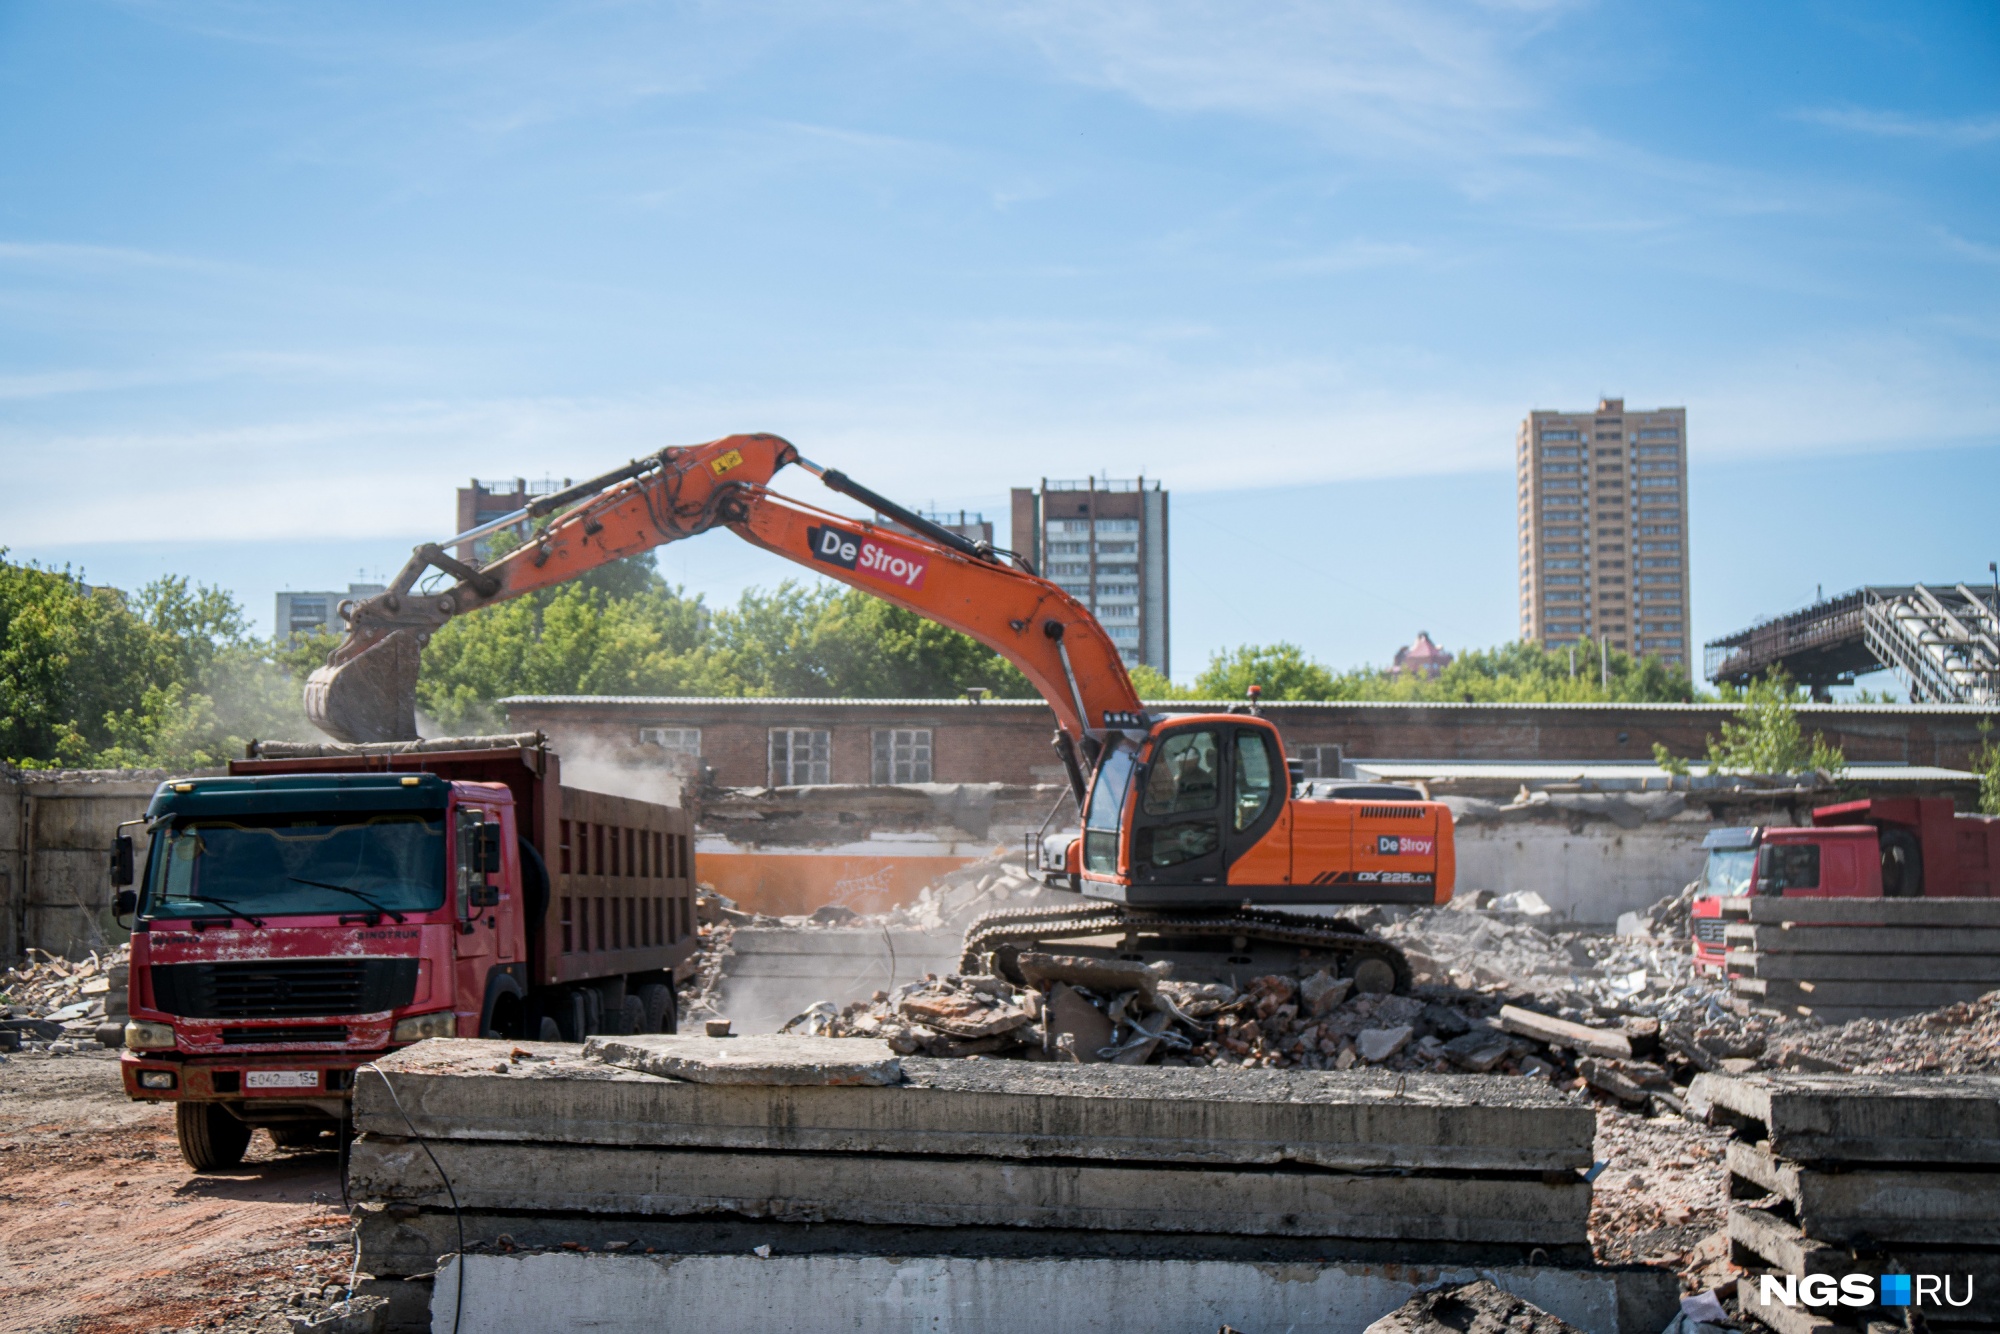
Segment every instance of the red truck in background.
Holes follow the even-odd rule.
[[[1717,973],[1724,971],[1726,948],[1720,898],[1754,894],[1819,898],[1942,897],[1993,897],[2000,894],[2000,817],[1958,814],[1949,798],[1874,798],[1815,808],[1810,826],[1733,827],[1711,831],[1702,844],[1710,852],[1691,907],[1694,956],[1698,968]]]
[[[172,779],[157,790],[144,821],[148,852],[138,876],[135,840],[122,834],[112,856],[120,915],[134,916],[123,1081],[131,1098],[175,1102],[180,1149],[190,1165],[205,1171],[240,1161],[257,1126],[281,1145],[306,1145],[343,1129],[355,1068],[394,1049],[436,1035],[579,1041],[588,1033],[674,1032],[677,982],[691,971],[697,946],[691,828],[681,809],[561,786],[558,757],[534,734],[425,746],[259,746],[224,777]]]

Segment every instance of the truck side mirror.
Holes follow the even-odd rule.
[[[122,889],[115,895],[113,905],[114,917],[121,919],[132,915],[136,912],[138,897],[136,891],[131,889]]]
[[[501,825],[489,821],[478,826],[478,870],[485,874],[498,874],[502,868]]]
[[[134,841],[129,835],[120,835],[115,838],[111,856],[110,876],[112,887],[123,887],[132,885],[135,880],[135,852]]]

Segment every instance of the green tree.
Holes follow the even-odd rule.
[[[154,581],[129,598],[114,589],[90,587],[74,574],[0,560],[0,754],[22,765],[210,767],[237,753],[248,736],[308,735],[296,686],[269,645],[250,639],[240,607],[225,593],[173,576]]]
[[[711,620],[699,597],[689,598],[660,578],[649,557],[621,562],[587,577],[456,618],[433,635],[424,650],[417,692],[418,708],[447,733],[493,730],[501,721],[494,702],[512,694],[639,694],[706,693],[717,688],[712,655],[704,650]]]
[[[1996,744],[1992,738],[1992,725],[1990,720],[1982,720],[1979,725],[1981,745],[1972,755],[1972,762],[1980,782],[1980,811],[1989,815],[2000,815],[2000,744]]]
[[[1151,701],[1167,701],[1195,699],[1196,691],[1177,685],[1156,669],[1146,664],[1141,663],[1128,667],[1128,674],[1136,692],[1141,699]]]
[[[1033,698],[1027,679],[1001,656],[968,637],[856,589],[783,583],[773,591],[747,590],[735,607],[713,612],[660,577],[649,556],[630,559],[573,582],[455,619],[433,636],[424,652],[417,704],[444,731],[488,730],[501,724],[496,701],[516,694],[682,694],[881,698],[949,698],[977,685],[997,697]]]
[[[1722,722],[1720,737],[1709,736],[1704,760],[1709,772],[1784,775],[1821,772],[1837,776],[1846,766],[1843,752],[1816,733],[1807,741],[1795,707],[1804,694],[1782,670],[1775,669],[1766,677],[1739,689],[1725,686],[1724,695],[1743,703],[1735,719]],[[1655,759],[1671,772],[1687,773],[1687,760],[1674,757],[1664,746],[1654,745]]]
[[[1252,684],[1261,687],[1264,700],[1325,700],[1356,697],[1345,693],[1333,674],[1321,664],[1306,657],[1301,647],[1282,642],[1269,645],[1251,645],[1215,654],[1193,683],[1194,698],[1237,700],[1245,699]]]

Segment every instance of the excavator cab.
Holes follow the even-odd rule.
[[[1120,735],[1105,749],[1084,811],[1079,888],[1094,897],[1164,906],[1235,905],[1244,897],[1231,889],[1232,871],[1285,821],[1284,760],[1275,729],[1261,719],[1227,714],[1165,720],[1141,743]]]

